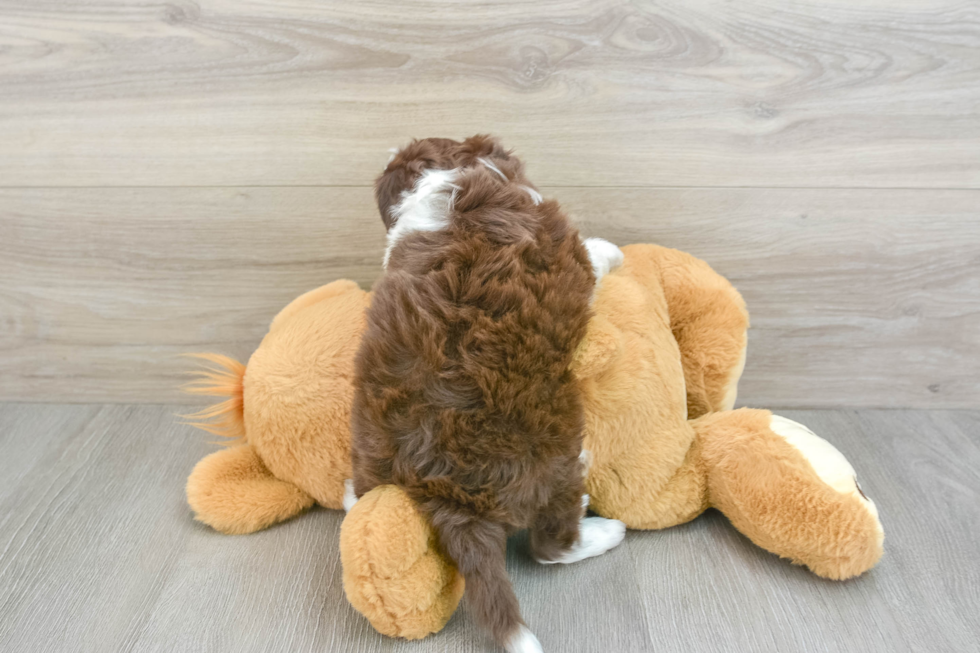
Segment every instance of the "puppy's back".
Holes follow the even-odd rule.
[[[456,563],[467,582],[467,596],[478,619],[509,649],[534,639],[524,626],[504,565],[506,534],[527,526],[548,498],[550,488],[568,470],[553,461],[576,460],[581,447],[582,413],[578,390],[568,367],[575,349],[584,335],[594,279],[586,251],[555,202],[543,202],[522,185],[512,183],[498,170],[475,166],[446,176],[446,215],[441,228],[403,233],[389,250],[386,275],[377,283],[357,361],[353,418],[355,481],[358,496],[377,484],[394,482],[406,489],[435,528],[441,548]]]
[[[580,432],[582,419],[577,387],[569,369],[571,358],[586,329],[593,279],[587,254],[555,202],[534,203],[523,190],[502,184],[486,169],[476,168],[459,174],[448,194],[456,194],[446,229],[408,234],[391,253],[387,272],[376,285],[357,365],[360,406],[376,437],[391,440],[392,449],[411,459],[388,482],[411,484],[416,476],[450,476],[472,491],[486,484],[506,485],[525,473],[527,464],[566,451],[568,431]],[[478,471],[499,462],[502,468],[480,479]]]

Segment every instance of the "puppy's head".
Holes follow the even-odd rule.
[[[413,141],[403,148],[394,152],[387,166],[375,182],[375,194],[379,210],[387,230],[395,224],[392,209],[408,193],[413,189],[425,170],[448,170],[475,165],[481,163],[505,179],[525,183],[521,162],[502,146],[496,138],[486,135],[476,135],[461,142],[444,138],[429,138]]]

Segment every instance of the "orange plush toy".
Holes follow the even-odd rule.
[[[845,579],[869,570],[882,554],[883,533],[874,504],[860,490],[852,467],[838,450],[802,425],[760,409],[732,409],[744,361],[748,318],[741,297],[726,280],[691,255],[652,245],[624,246],[625,263],[604,278],[595,299],[595,314],[573,365],[582,385],[586,414],[585,446],[593,458],[587,480],[593,512],[623,521],[632,529],[657,529],[682,524],[714,506],[756,544],[826,578]],[[342,507],[345,479],[350,478],[349,420],[353,363],[370,295],[349,281],[337,281],[298,298],[277,316],[247,368],[224,357],[207,356],[222,369],[205,373],[196,391],[230,397],[227,401],[199,414],[211,431],[240,438],[241,443],[209,455],[196,466],[187,483],[188,500],[198,519],[225,533],[249,533],[298,514],[316,502],[331,509]],[[363,496],[344,519],[340,542],[347,598],[381,633],[416,639],[441,629],[456,608],[465,584],[451,563],[438,552],[433,532],[400,489],[384,485]]]

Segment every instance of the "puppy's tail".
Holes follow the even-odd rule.
[[[505,568],[506,530],[501,524],[461,513],[458,508],[439,501],[440,506],[429,514],[443,550],[456,564],[466,583],[465,597],[472,612],[480,624],[490,632],[496,641],[510,653],[541,653],[541,646],[522,620],[518,603]],[[433,502],[427,502],[430,509]]]

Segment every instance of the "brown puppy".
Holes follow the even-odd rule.
[[[352,424],[353,490],[357,498],[379,484],[394,483],[404,488],[434,525],[441,549],[456,563],[467,582],[467,596],[477,619],[510,651],[540,651],[540,644],[524,624],[505,567],[505,538],[515,530],[531,528],[531,552],[541,562],[571,562],[602,553],[623,540],[623,523],[596,517],[584,519],[582,444],[583,413],[578,388],[568,366],[586,329],[596,277],[622,260],[619,249],[604,241],[582,242],[555,201],[544,201],[524,177],[522,163],[489,137],[474,137],[460,143],[446,139],[418,140],[396,154],[376,184],[377,201],[388,232],[385,274],[375,286],[366,330],[356,361]]]

